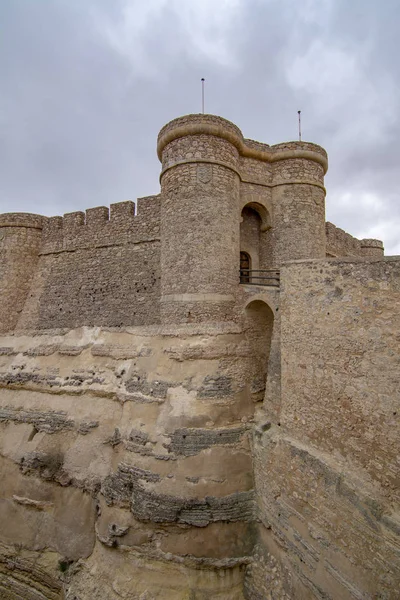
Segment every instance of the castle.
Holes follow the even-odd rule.
[[[161,194],[127,202],[51,217],[20,213],[0,214],[0,598],[7,600],[205,600],[307,600],[395,600],[400,590],[398,415],[400,380],[400,257],[384,257],[382,241],[358,240],[325,221],[326,152],[316,144],[297,141],[270,146],[245,138],[234,124],[218,116],[199,114],[176,118],[160,130],[157,149],[161,164]]]

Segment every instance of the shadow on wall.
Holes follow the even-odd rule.
[[[248,269],[259,269],[260,248],[261,219],[257,211],[247,205],[242,209],[240,229],[240,246],[241,256],[246,255],[249,259],[249,265]]]
[[[274,320],[273,310],[262,300],[253,300],[245,307],[244,320],[244,327],[246,338],[250,349],[251,361],[249,367],[251,371],[249,378],[250,384],[250,396],[253,402],[263,402],[268,374],[268,366]]]
[[[245,256],[248,258],[248,270],[254,270],[254,273],[246,273],[252,284],[252,277],[260,275],[257,271],[270,268],[273,264],[273,253],[272,230],[270,213],[264,206],[256,202],[250,202],[245,205],[241,211],[240,228],[240,250],[241,258]],[[240,275],[247,276],[244,272]],[[241,283],[247,283],[247,281],[241,281]],[[243,270],[242,263],[241,265],[241,271]],[[258,283],[255,279],[254,283]]]

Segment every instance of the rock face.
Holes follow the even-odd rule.
[[[0,598],[7,600],[146,600],[381,599],[396,600],[400,585],[399,548],[398,453],[400,259],[382,257],[382,244],[376,240],[357,240],[324,222],[324,176],[327,154],[315,144],[293,142],[272,147],[245,139],[235,125],[212,115],[193,115],[170,122],[160,132],[157,149],[162,162],[161,195],[140,200],[137,215],[129,202],[48,219],[33,215],[0,215],[0,476]]]
[[[154,597],[186,598],[189,590],[195,594],[220,593],[220,597],[242,598],[242,574],[251,557],[254,533],[255,498],[250,440],[254,406],[250,389],[254,376],[254,351],[237,324],[184,326],[177,334],[162,328],[157,333],[141,328],[124,333],[82,328],[64,335],[12,336],[2,338],[8,349],[2,356],[0,410],[2,472],[4,479],[2,494],[2,539],[10,548],[19,547],[42,553],[51,548],[66,571],[53,573],[52,586],[61,578],[65,592],[86,598],[111,598],[120,588],[125,597],[138,597],[163,585]],[[133,577],[136,595],[128,595]],[[153,581],[153,571],[159,572],[159,581]],[[63,353],[73,345],[74,355]],[[114,582],[114,572],[118,572],[119,585]],[[234,352],[240,348],[240,359]]]

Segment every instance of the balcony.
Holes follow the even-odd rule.
[[[268,269],[269,270],[262,270],[240,269],[240,284],[262,286],[275,287],[279,288],[280,284],[280,271]]]

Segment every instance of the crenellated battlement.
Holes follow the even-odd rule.
[[[130,325],[210,320],[230,320],[239,284],[239,259],[244,255],[251,269],[278,269],[284,263],[292,260],[343,256],[373,258],[383,256],[382,243],[376,240],[358,240],[330,223],[325,224],[325,197],[324,176],[328,164],[326,151],[316,144],[302,141],[291,141],[270,145],[244,137],[239,127],[222,117],[206,114],[193,114],[176,118],[163,127],[158,136],[157,151],[162,164],[160,179],[161,194],[142,198],[49,217],[27,213],[11,213],[0,215],[0,266],[3,288],[1,297],[8,316],[0,324],[0,330],[69,327],[87,325],[132,326]]]
[[[80,211],[67,213],[62,217],[58,216],[46,218],[43,223],[43,243],[42,254],[74,250],[80,248],[97,247],[127,243],[136,243],[158,239],[159,233],[160,196],[151,196],[137,200],[137,211],[135,215],[135,204],[132,200],[113,204],[109,207],[101,206],[88,209],[84,212]]]
[[[69,213],[65,213],[62,217],[57,216],[48,218],[44,228],[45,232],[50,231],[52,232],[61,229],[65,231],[75,231],[80,227],[85,225],[89,227],[101,227],[109,223],[114,224],[118,224],[125,228],[131,223],[128,222],[135,218],[135,204],[132,200],[111,205],[110,208],[103,206],[88,208],[85,212],[79,211]]]
[[[383,256],[383,245],[382,241],[373,239],[364,239],[360,240],[352,236],[348,233],[329,222],[326,222],[326,241],[327,255],[333,257],[340,257],[344,256],[349,257],[360,257]]]
[[[158,316],[160,253],[160,196],[151,196],[138,199],[136,212],[135,203],[131,201],[96,207],[52,217],[23,213],[0,214],[0,293],[3,309],[0,321],[0,331],[80,326],[88,323],[116,325],[129,324],[143,324],[157,322]]]
[[[159,133],[158,150],[161,162],[160,194],[52,217],[21,213],[0,214],[0,468],[2,473],[0,524],[0,598],[72,598],[106,600],[152,597],[160,600],[213,598],[235,600],[270,598],[377,598],[397,600],[400,576],[395,535],[399,530],[398,504],[399,318],[400,262],[397,257],[384,258],[382,241],[356,238],[325,220],[325,149],[308,142],[292,141],[271,145],[244,138],[239,128],[223,118],[204,114],[183,116],[167,124]]]

